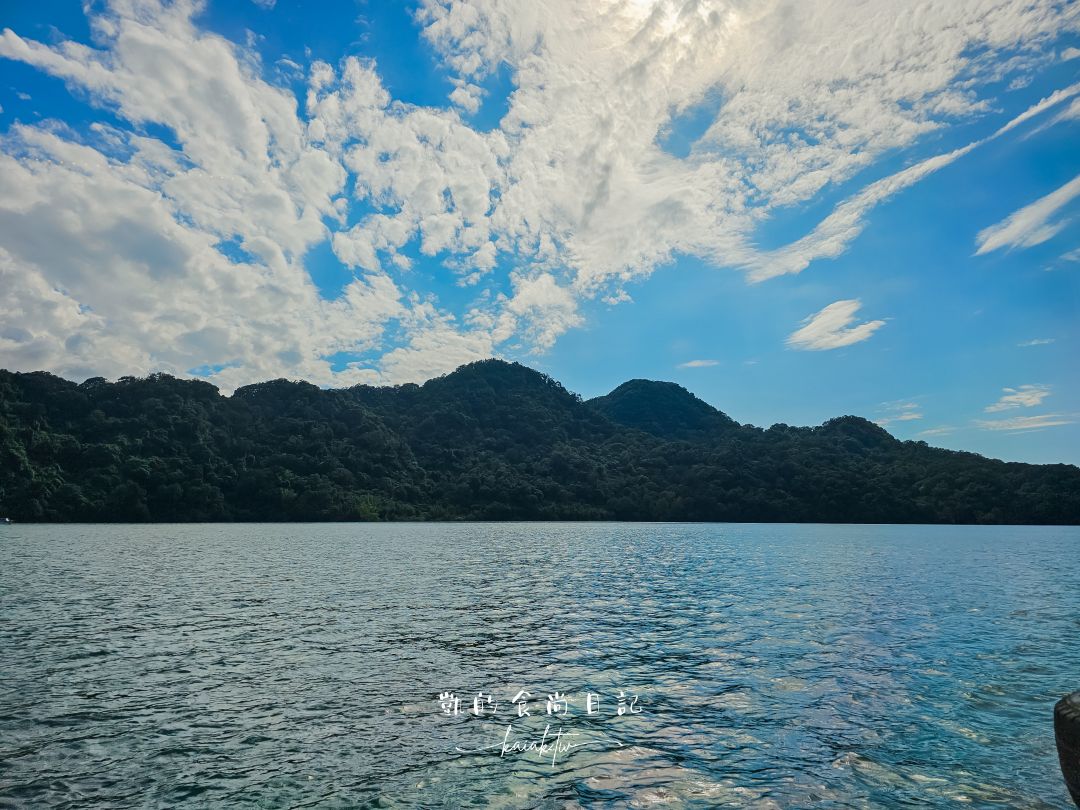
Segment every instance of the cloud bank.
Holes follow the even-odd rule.
[[[67,40],[48,45],[6,28],[0,36],[0,55],[54,76],[101,112],[96,124],[79,128],[57,121],[11,126],[0,145],[0,364],[17,369],[47,368],[72,377],[196,369],[224,388],[284,374],[330,385],[418,380],[494,353],[542,351],[583,321],[582,302],[625,299],[624,287],[683,254],[744,271],[753,281],[793,272],[847,249],[869,208],[966,153],[974,144],[921,161],[854,194],[803,240],[765,252],[754,243],[760,225],[954,124],[991,114],[994,100],[979,91],[1005,78],[1020,79],[1057,57],[1055,42],[1080,26],[1074,5],[1056,0],[906,1],[903,11],[851,0],[616,1],[424,0],[416,18],[455,87],[443,107],[419,107],[391,98],[374,63],[356,57],[306,64],[303,98],[276,83],[253,50],[199,27],[197,1],[114,0],[91,14],[92,45]],[[788,340],[796,348],[835,349],[870,337],[883,321],[852,325],[858,301],[839,301],[814,316]],[[471,124],[485,80],[506,65],[514,83],[504,118],[489,132]],[[314,255],[325,247],[353,276],[329,297],[313,280]],[[706,129],[679,154],[664,145],[685,118],[711,103],[716,104]],[[980,239],[980,252],[1046,232],[1007,222]],[[426,292],[418,273],[437,273],[464,292],[453,305]],[[1077,95],[1069,87],[1024,115],[1038,114]]]

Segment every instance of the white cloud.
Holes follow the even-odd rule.
[[[945,154],[925,160],[909,168],[871,184],[856,195],[842,203],[809,234],[781,248],[755,254],[740,263],[741,267],[748,271],[751,281],[761,281],[781,275],[799,273],[806,269],[813,261],[824,258],[834,258],[842,254],[853,240],[862,232],[866,215],[876,206],[968,153],[982,142],[977,142]]]
[[[423,380],[449,372],[463,364],[490,357],[494,354],[495,344],[488,330],[480,329],[461,329],[452,317],[440,313],[430,306],[420,306],[409,317],[409,339],[406,345],[392,350],[383,357],[381,372],[371,380],[385,383],[403,380]]]
[[[817,313],[805,319],[802,327],[788,337],[787,343],[791,348],[807,350],[829,350],[848,346],[868,339],[885,323],[882,319],[854,325],[856,320],[855,315],[861,307],[861,302],[856,299],[838,301],[827,306]]]
[[[1054,214],[1080,194],[1080,174],[1072,180],[1035,202],[1017,211],[1002,221],[981,231],[976,238],[977,256],[1005,247],[1030,247],[1043,243],[1057,234],[1068,224],[1068,220],[1049,221]]]
[[[920,404],[913,402],[900,400],[881,404],[885,415],[875,420],[875,423],[883,427],[896,422],[903,422],[921,420],[923,416]]]
[[[1041,338],[1039,339],[1033,339],[1019,343],[1017,347],[1032,347],[1042,345],[1048,345],[1055,342],[1055,338]]]
[[[113,375],[161,370],[182,374],[195,366],[234,364],[214,377],[223,387],[287,373],[325,383],[355,379],[355,374],[332,374],[324,355],[372,348],[385,321],[399,310],[394,282],[377,274],[353,282],[337,302],[322,302],[302,265],[304,253],[326,235],[321,217],[334,212],[330,200],[344,182],[345,172],[324,154],[307,146],[287,94],[258,80],[228,42],[196,31],[178,7],[163,10],[147,24],[146,18],[107,17],[97,22],[115,43],[108,55],[70,44],[57,51],[23,41],[7,30],[0,39],[0,50],[22,54],[117,105],[129,120],[168,123],[181,147],[180,151],[156,139],[95,126],[83,144],[43,127],[16,126],[4,137],[0,154],[0,227],[10,277],[17,281],[7,300],[5,320],[21,330],[18,345],[4,347],[4,362],[16,368],[47,368],[76,377],[92,372]],[[61,308],[48,305],[55,288],[81,317],[60,319]],[[215,247],[224,240],[240,246],[248,258],[233,263]],[[187,93],[178,95],[169,90],[173,76],[184,76]]]
[[[1080,83],[1076,83],[1067,87],[1055,91],[1032,106],[997,130],[990,138],[996,138],[1020,126],[1035,117],[1065,101],[1074,98],[1080,91]]]
[[[582,321],[582,300],[628,300],[625,287],[681,253],[745,270],[754,281],[789,272],[845,251],[872,207],[970,151],[976,143],[930,159],[917,160],[924,136],[993,112],[992,83],[1026,78],[1079,23],[1058,0],[912,0],[902,16],[856,0],[705,0],[699,3],[547,0],[423,0],[417,19],[449,73],[453,90],[445,108],[417,107],[392,98],[373,63],[352,56],[336,64],[311,63],[303,100],[269,80],[299,67],[284,58],[264,70],[255,51],[198,27],[200,3],[113,0],[91,12],[94,45],[37,42],[9,29],[0,34],[0,56],[33,65],[122,119],[128,132],[104,125],[78,132],[53,123],[12,128],[1,146],[0,225],[4,232],[1,363],[14,368],[47,368],[73,376],[226,366],[211,379],[225,387],[283,374],[326,384],[419,379],[463,360],[507,350],[542,351]],[[806,238],[771,253],[753,247],[758,228],[780,209],[803,203],[897,153],[916,160],[910,167],[856,192]],[[883,322],[851,325],[857,302],[836,302],[791,336],[798,348],[833,348],[867,339]],[[482,133],[462,119],[479,109],[485,80],[504,65],[515,85],[501,126]],[[675,119],[708,99],[722,99],[707,131],[679,158],[660,146]],[[323,299],[307,270],[312,250],[326,245],[357,276],[333,302]],[[453,306],[426,297],[419,275],[435,264],[469,293]],[[1076,88],[1064,88],[1001,128],[1000,133],[1075,97]],[[334,371],[328,356],[353,351],[376,359]]]
[[[1074,424],[1075,420],[1066,415],[1058,414],[1045,414],[1041,415],[1016,417],[1004,419],[990,420],[977,420],[976,425],[983,429],[997,431],[1024,431],[1037,430],[1050,427]]]
[[[917,433],[917,436],[929,438],[947,435],[953,433],[955,429],[950,426],[944,425],[933,428],[923,430]]]
[[[1040,132],[1064,122],[1080,120],[1080,99],[1074,98],[1068,106],[1059,112],[1049,120],[1027,134],[1024,138],[1029,138]]]
[[[559,285],[552,275],[544,273],[532,278],[520,278],[516,280],[516,293],[507,301],[501,329],[510,332],[512,322],[516,330],[521,328],[514,318],[526,320],[525,331],[537,345],[543,348],[549,348],[560,334],[581,323],[581,318],[577,311],[577,301],[568,288]]]
[[[761,281],[785,274],[800,273],[815,260],[840,256],[865,227],[865,218],[873,208],[981,146],[998,138],[1034,117],[1080,93],[1080,82],[1051,94],[1006,123],[991,135],[946,153],[931,157],[872,184],[837,206],[834,211],[807,235],[785,246],[773,250],[754,253],[739,262],[739,266],[748,271],[751,281]]]
[[[984,409],[986,413],[998,412],[1023,407],[1035,407],[1041,404],[1043,400],[1051,394],[1051,387],[1047,385],[1036,384],[1020,385],[1016,388],[1004,388],[1002,397],[995,403],[988,406]]]
[[[686,369],[711,367],[719,365],[719,361],[710,359],[697,359],[678,364],[677,368],[681,368]]]

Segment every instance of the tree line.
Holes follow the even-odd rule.
[[[324,390],[308,383],[278,380],[242,387],[227,398],[208,382],[156,374],[145,378],[93,379],[77,384],[44,372],[0,372],[0,515],[19,521],[85,521],[623,520],[1080,524],[1080,469],[1074,466],[1009,463],[896,439],[882,428],[860,417],[842,416],[815,427],[741,425],[677,385],[636,379],[597,399],[585,401],[549,377],[519,364],[488,359],[419,385]]]

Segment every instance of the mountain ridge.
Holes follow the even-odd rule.
[[[471,363],[419,385],[332,389],[281,379],[244,386],[225,397],[210,382],[159,375],[73,383],[46,372],[0,372],[0,514],[17,520],[92,521],[463,519],[699,520],[718,521],[984,523],[1080,523],[1080,469],[1071,465],[1027,465],[900,440],[861,416],[840,416],[813,427],[742,425],[675,383],[631,379],[608,394],[585,401],[545,373],[495,359]]]
[[[621,384],[607,394],[587,400],[586,404],[598,410],[613,421],[628,427],[635,427],[657,436],[668,438],[684,437],[716,429],[738,426],[736,422],[677,383],[642,379],[633,379]]]

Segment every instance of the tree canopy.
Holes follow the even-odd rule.
[[[741,425],[677,385],[635,379],[587,403],[547,376],[519,364],[487,359],[421,385],[324,390],[308,383],[277,380],[246,386],[225,397],[206,381],[178,379],[164,374],[74,383],[49,374],[0,371],[0,515],[19,521],[301,521],[344,520],[648,520],[1080,524],[1080,469],[1070,466],[1009,463],[897,440],[882,428],[857,416],[842,416],[815,427]]]

